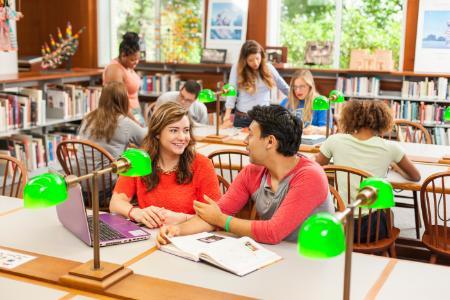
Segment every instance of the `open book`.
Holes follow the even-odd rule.
[[[218,267],[237,275],[242,276],[275,262],[282,259],[279,255],[266,249],[252,239],[248,237],[235,238],[223,236],[213,232],[205,232],[186,236],[168,238],[172,244],[162,245],[160,250],[195,261],[203,260]]]

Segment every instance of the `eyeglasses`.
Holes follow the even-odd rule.
[[[293,90],[303,90],[309,87],[307,86],[309,85],[294,85],[293,88]]]

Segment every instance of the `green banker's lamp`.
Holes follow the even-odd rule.
[[[220,96],[236,96],[237,94],[235,87],[229,84],[225,84],[219,91],[215,92],[209,89],[202,89],[199,94],[198,98],[200,102],[205,103],[210,103],[216,101],[216,134],[207,136],[208,138],[216,140],[221,140],[225,137],[219,134],[220,111]]]
[[[444,109],[444,113],[443,117],[445,122],[446,122],[450,121],[450,106],[447,106],[445,110]]]
[[[331,103],[340,103],[345,101],[344,97],[342,93],[342,92],[336,90],[332,90],[329,94],[328,98],[324,96],[319,96],[313,99],[312,108],[313,111],[327,110],[326,129],[326,137],[330,136],[329,135],[330,127],[330,121],[329,112],[331,107]]]
[[[335,214],[325,213],[317,213],[308,218],[303,224],[300,230],[298,238],[298,250],[300,255],[310,258],[323,259],[331,258],[340,255],[345,249],[345,262],[343,299],[348,300],[350,296],[351,264],[353,246],[354,230],[354,210],[359,206],[376,209],[380,209],[391,208],[395,205],[392,187],[386,180],[378,178],[367,178],[361,182],[357,196],[355,201],[350,204],[344,211]],[[343,222],[346,222],[345,233],[344,230]]]
[[[99,170],[95,170],[91,173],[79,177],[71,176],[64,177],[58,174],[52,173],[46,173],[32,178],[26,185],[24,191],[24,208],[43,208],[57,205],[68,199],[68,188],[72,185],[87,179],[92,179],[93,219],[93,252],[94,259],[72,270],[68,274],[61,277],[60,280],[77,286],[88,286],[95,289],[104,289],[121,279],[132,273],[131,269],[126,269],[121,265],[104,262],[100,263],[99,218],[98,176],[111,172],[124,176],[134,177],[150,175],[152,171],[150,157],[147,152],[143,150],[130,148],[124,152],[120,158],[112,163],[109,167]]]

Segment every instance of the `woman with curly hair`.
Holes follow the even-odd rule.
[[[381,136],[392,129],[393,123],[393,117],[390,109],[383,101],[367,100],[351,100],[344,104],[340,115],[339,124],[342,133],[331,135],[322,145],[319,152],[316,156],[316,162],[322,165],[327,165],[332,158],[335,165],[351,167],[367,172],[377,177],[385,177],[390,167],[391,166],[406,179],[413,181],[420,181],[420,173],[407,157],[402,149],[396,144],[382,138]],[[359,181],[352,179],[351,191],[344,189],[347,185],[346,178],[338,177],[338,183],[340,187],[340,193],[345,199],[349,192],[350,192],[353,200],[358,188]],[[387,235],[387,226],[384,230],[380,230],[380,239]],[[375,234],[375,224],[371,224],[371,232]],[[385,216],[381,216],[382,220],[386,220]]]
[[[111,81],[123,82],[126,86],[130,105],[130,109],[129,116],[139,124],[145,127],[145,123],[139,103],[138,96],[140,85],[140,77],[134,70],[139,61],[140,55],[139,37],[137,33],[132,32],[128,32],[123,35],[123,39],[119,46],[119,56],[112,60],[110,64],[106,66],[103,75],[103,83],[106,84]]]
[[[204,201],[204,195],[216,201],[220,198],[219,183],[212,164],[210,160],[202,155],[195,152],[194,148],[195,142],[192,131],[193,123],[184,107],[175,102],[169,102],[162,105],[157,109],[148,124],[148,132],[143,142],[142,148],[148,152],[152,160],[152,174],[144,177],[124,177],[120,176],[115,187],[110,204],[110,211],[130,218],[151,228],[159,227],[163,224],[176,224],[186,221],[195,214],[193,206],[194,200]],[[130,202],[135,195],[139,206],[133,206]]]
[[[225,105],[226,109],[223,121],[223,127],[230,127],[233,125],[236,127],[249,127],[251,120],[246,113],[256,105],[270,105],[271,89],[276,86],[287,96],[289,89],[287,84],[277,71],[266,59],[266,55],[264,49],[255,40],[248,40],[243,45],[240,52],[238,63],[232,66],[230,73],[229,83],[237,88],[239,94],[235,97],[228,97]],[[230,117],[233,109],[235,109],[234,123],[231,123]]]

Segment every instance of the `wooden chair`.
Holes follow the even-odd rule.
[[[219,183],[219,188],[223,196],[225,194],[228,189],[230,185],[228,181],[223,178],[222,176],[218,175],[217,176]]]
[[[407,120],[402,119],[398,119],[394,121],[394,127],[392,132],[390,132],[388,137],[389,139],[404,142],[419,143],[432,144],[431,136],[427,129],[419,123]]]
[[[107,168],[114,159],[104,148],[92,142],[85,140],[68,140],[60,143],[57,148],[57,154],[58,160],[62,167],[66,175],[72,175],[81,176],[92,172],[97,169]],[[112,192],[114,178],[112,173],[102,174],[98,183],[100,208],[103,211],[109,211],[109,203]],[[83,180],[81,183],[84,199],[87,207],[92,207],[91,190],[91,180]]]
[[[432,253],[430,259],[430,263],[436,263],[438,256],[443,256],[450,257],[450,187],[450,171],[433,174],[424,180],[420,192],[420,197],[423,221],[424,223],[425,231],[422,236],[422,242]]]
[[[336,212],[341,212],[345,210],[346,206],[342,198],[339,194],[337,190],[331,185],[329,185],[330,192],[333,199],[333,202],[335,209]]]
[[[356,211],[355,218],[355,232],[354,249],[356,252],[369,253],[381,253],[385,255],[389,252],[391,257],[396,257],[395,242],[399,235],[400,230],[392,225],[392,217],[390,209],[378,210],[369,209],[366,215],[362,213],[362,209],[360,208]],[[327,175],[331,184],[342,198],[343,202],[347,205],[353,201],[356,194],[356,190],[362,180],[372,175],[364,171],[349,167],[333,165],[328,165],[323,167]],[[368,224],[371,224],[372,218],[376,218],[375,235],[374,241],[370,241],[371,232],[370,231],[370,226],[366,236],[362,236],[362,218],[367,218]],[[379,234],[381,223],[381,212],[384,211],[386,216],[387,230],[387,237],[379,240]],[[346,190],[342,188],[345,186]]]
[[[218,174],[231,183],[237,175],[248,163],[248,156],[247,152],[242,150],[236,149],[223,149],[212,152],[207,156],[212,162]]]
[[[419,143],[432,144],[432,140],[429,132],[420,123],[414,122],[408,120],[400,119],[396,119],[395,122],[393,131],[389,134],[388,139],[404,142]],[[412,191],[412,195],[410,196],[402,194],[403,190],[395,190],[395,195],[396,199],[400,198],[407,199],[412,199],[413,204],[409,203],[401,202],[396,201],[396,207],[407,208],[414,209],[415,222],[416,234],[416,238],[419,239],[420,237],[420,229],[421,225],[420,218],[419,205],[418,194],[416,191]]]
[[[0,155],[0,169],[4,171],[0,175],[0,195],[19,198],[23,198],[23,192],[27,179],[28,175],[26,167],[22,163],[22,162],[13,157],[6,155]]]

